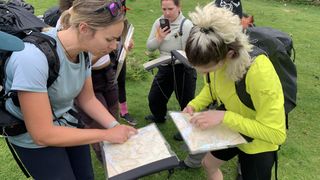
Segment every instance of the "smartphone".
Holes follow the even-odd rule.
[[[159,22],[160,20],[160,25],[161,29],[165,29],[163,28],[168,27],[167,30],[170,30],[170,25],[169,20],[164,18],[165,19],[160,19]]]

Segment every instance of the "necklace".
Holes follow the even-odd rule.
[[[75,59],[71,57],[73,56],[70,55],[61,41],[58,35],[57,34],[57,38],[62,46],[62,48],[63,48],[66,55],[68,59],[73,60]]]

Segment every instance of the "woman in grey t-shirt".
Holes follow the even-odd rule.
[[[86,64],[83,52],[89,52],[97,56],[108,54],[116,48],[116,41],[123,29],[124,12],[118,2],[101,0],[75,0],[71,9],[62,15],[63,22],[68,22],[68,27],[60,31],[53,29],[45,33],[57,41],[56,51],[59,57],[60,63],[59,77],[47,90],[48,66],[45,55],[33,44],[25,43],[25,49],[19,52],[14,52],[7,64],[6,75],[6,92],[13,90],[17,91],[20,107],[15,106],[10,98],[6,103],[6,109],[15,116],[24,121],[28,132],[17,136],[12,136],[8,138],[27,170],[34,179],[94,179],[89,148],[88,144],[104,141],[115,143],[123,143],[133,134],[137,132],[134,128],[123,125],[119,125],[102,104],[96,98],[93,92],[91,76],[91,69]],[[78,103],[80,108],[91,117],[107,129],[80,129],[73,126],[78,121],[67,112],[73,108],[74,98]]]

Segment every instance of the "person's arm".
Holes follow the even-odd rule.
[[[214,101],[216,100],[216,97],[214,93],[214,85],[211,81],[212,81],[214,77],[213,78],[213,73],[210,73],[211,84],[210,87],[208,83],[207,75],[204,75],[204,86],[198,95],[192,100],[188,103],[188,106],[190,106],[197,112],[198,112],[204,109]]]
[[[46,146],[55,146],[60,147],[80,145],[89,144],[103,141],[107,141],[115,143],[122,143],[126,141],[132,134],[137,132],[134,128],[128,126],[120,125],[108,130],[92,129],[83,129],[73,128],[62,126],[57,126],[53,124],[52,115],[48,94],[44,92],[36,92],[18,91],[18,95],[22,113],[27,129],[35,143],[39,145]]]
[[[77,97],[76,99],[78,103],[78,106],[88,115],[93,119],[95,120],[105,128],[109,128],[116,120],[96,97],[93,90],[92,80],[91,77],[88,77],[85,82],[83,87],[80,93]]]
[[[160,27],[159,23],[159,19],[157,19],[154,23],[153,25],[147,41],[147,48],[149,51],[153,51],[157,50],[160,46],[165,37],[170,33],[170,31],[166,31],[166,28],[162,29]]]
[[[278,145],[282,144],[286,138],[284,103],[284,100],[282,88],[279,78],[274,69],[273,66],[266,56],[258,56],[254,63],[251,66],[247,74],[246,81],[246,88],[251,97],[253,103],[255,108],[256,113],[254,117],[247,118],[243,116],[238,113],[230,111],[226,111],[223,121],[227,126],[247,136],[267,142]],[[248,109],[248,107],[242,107],[242,109]],[[246,106],[242,104],[238,105]]]
[[[205,129],[216,125],[222,123],[235,131],[252,138],[261,140],[272,144],[279,145],[285,141],[286,137],[285,123],[284,100],[281,84],[277,75],[270,61],[266,56],[258,56],[260,60],[259,64],[256,59],[255,62],[250,68],[246,77],[246,88],[252,99],[256,111],[255,116],[252,116],[251,110],[239,101],[231,99],[235,98],[230,98],[224,102],[226,106],[234,106],[231,111],[229,108],[227,111],[211,110],[200,113],[191,119],[191,122],[200,128]],[[197,103],[193,103],[194,107],[199,107],[199,103],[205,100],[200,101],[198,99]]]
[[[26,127],[34,142],[35,143],[42,146],[70,146],[88,144],[103,141],[108,141],[116,143],[121,143],[125,141],[131,133],[136,131],[133,128],[122,125],[118,126],[109,130],[85,129],[80,129],[55,125],[53,121],[53,116],[51,111],[52,110],[47,92],[48,66],[46,57],[34,44],[25,43],[25,49],[19,52],[12,53],[10,60],[7,64],[7,81],[12,82],[10,90],[8,86],[5,91],[14,90],[18,92],[18,95],[22,117],[14,111],[9,111],[25,121]],[[7,101],[5,106],[10,107],[9,102]]]

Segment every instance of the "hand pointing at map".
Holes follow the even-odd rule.
[[[199,113],[191,118],[190,121],[190,123],[201,129],[205,129],[218,125],[222,122],[224,117],[225,111],[215,110],[208,110],[210,111],[206,111]]]
[[[191,116],[193,116],[194,108],[191,106],[189,105],[185,107],[182,112],[187,113]]]
[[[107,141],[111,143],[120,143],[120,144],[125,142],[132,136],[138,133],[138,131],[134,128],[130,126],[124,125],[119,125],[114,127],[110,129],[109,128],[108,134],[105,138],[104,141]],[[118,133],[115,133],[116,132]]]

